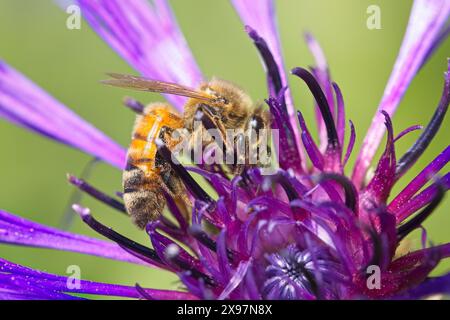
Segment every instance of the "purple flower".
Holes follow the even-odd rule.
[[[267,104],[272,116],[272,129],[279,129],[279,170],[271,175],[263,175],[259,168],[249,168],[242,174],[231,178],[197,167],[187,168],[173,162],[170,151],[164,144],[158,147],[159,153],[182,179],[193,200],[192,217],[187,221],[173,200],[167,195],[167,206],[172,219],[166,216],[148,224],[146,229],[152,246],[140,244],[106,226],[92,216],[89,210],[74,203],[73,208],[87,225],[111,241],[95,239],[41,225],[0,210],[0,242],[11,244],[71,251],[163,269],[177,274],[184,289],[179,291],[159,290],[100,283],[82,280],[77,288],[67,287],[67,278],[39,271],[0,259],[0,299],[79,299],[71,293],[82,293],[152,299],[414,299],[436,294],[450,294],[449,274],[431,279],[429,274],[441,260],[450,257],[450,243],[428,247],[428,238],[421,225],[439,204],[450,184],[448,172],[439,178],[434,178],[450,159],[450,148],[446,148],[390,201],[389,196],[394,185],[415,163],[424,152],[441,125],[450,101],[450,64],[445,76],[442,97],[432,117],[417,140],[405,154],[398,157],[394,146],[399,138],[422,127],[413,126],[395,135],[391,118],[410,82],[448,32],[445,26],[450,10],[450,3],[445,0],[415,0],[400,52],[377,113],[366,136],[351,178],[344,175],[344,169],[356,139],[355,129],[351,121],[349,145],[345,147],[346,122],[343,96],[338,85],[331,80],[325,56],[316,40],[309,33],[305,39],[317,64],[310,70],[295,67],[291,72],[301,85],[306,85],[315,99],[320,142],[316,144],[300,111],[296,112],[288,90],[272,0],[262,0],[256,8],[249,0],[232,0],[234,5],[261,57],[267,74],[268,92]],[[196,86],[203,78],[166,1],[155,0],[150,4],[143,0],[122,1],[114,0],[79,0],[83,14],[94,30],[139,73],[149,78]],[[0,116],[16,124],[90,154],[120,169],[125,165],[126,151],[2,61],[0,65]],[[85,181],[69,176],[70,183],[107,205],[126,213],[122,200],[105,194]],[[403,253],[399,247],[405,237],[420,227],[423,231],[423,249]],[[366,172],[386,130],[387,141],[372,178],[365,184]],[[192,178],[192,174],[201,175],[218,194],[213,198]],[[184,98],[166,96],[177,109],[182,109]],[[129,101],[133,109],[141,106]],[[432,178],[434,183],[424,188]]]

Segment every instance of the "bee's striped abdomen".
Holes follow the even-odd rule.
[[[178,116],[172,112],[172,108],[168,104],[156,103],[148,106],[145,110],[143,114],[137,117],[133,132],[132,141],[127,154],[127,165],[123,173],[124,202],[128,213],[132,218],[134,223],[140,228],[144,228],[148,222],[156,219],[162,214],[165,204],[164,189],[170,194],[172,194],[171,190],[166,187],[168,179],[180,179],[172,174],[170,166],[159,159],[155,142],[156,138],[166,140],[171,138],[162,136],[166,130],[161,130],[165,128],[175,129],[183,127],[183,120]]]

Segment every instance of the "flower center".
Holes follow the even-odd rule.
[[[281,252],[270,254],[266,256],[268,263],[265,269],[266,280],[264,284],[263,291],[266,299],[272,299],[290,300],[297,299],[311,299],[316,298],[319,294],[318,279],[322,285],[326,283],[327,273],[335,269],[336,265],[320,250],[313,252],[306,250],[300,250],[296,245],[291,245]]]

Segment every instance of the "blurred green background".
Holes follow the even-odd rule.
[[[134,73],[83,21],[81,30],[67,30],[66,23],[67,14],[51,1],[0,0],[0,57],[26,75],[62,102],[124,146],[128,144],[134,116],[120,104],[125,91],[104,87],[98,83],[107,71]],[[334,0],[285,0],[276,2],[281,35],[287,67],[311,65],[313,61],[303,40],[302,33],[307,30],[312,32],[319,40],[328,58],[333,78],[343,89],[347,114],[355,124],[357,132],[357,150],[373,116],[399,49],[411,7],[412,1]],[[74,189],[66,181],[66,172],[79,175],[91,158],[87,155],[45,139],[0,120],[0,208],[50,226],[58,226]],[[256,51],[244,32],[240,21],[227,0],[171,0],[173,9],[202,70],[207,77],[216,76],[232,80],[248,90],[257,101],[266,97],[264,74]],[[68,265],[80,265],[83,279],[131,285],[136,284],[159,288],[177,288],[176,278],[168,273],[77,254],[0,245],[0,256],[22,264],[64,275]],[[436,53],[412,83],[394,119],[394,125],[397,133],[411,125],[427,123],[440,98],[450,45],[448,40]],[[144,243],[148,243],[147,237],[116,212],[86,197],[81,202],[91,208],[95,216],[118,231]],[[449,241],[450,201],[446,200],[425,224],[431,239],[437,244]],[[449,117],[426,153],[396,188],[396,192],[433,158],[448,145]],[[120,190],[122,173],[103,164],[96,166],[90,179],[93,184],[110,193]],[[312,97],[297,80],[292,88],[295,101],[313,128]],[[367,7],[373,4],[381,7],[382,30],[371,30],[366,29]],[[419,133],[412,133],[397,144],[397,152],[401,155],[417,137]],[[77,217],[69,231],[95,236]],[[159,100],[157,95],[135,94],[144,102]],[[414,232],[410,242],[416,247],[420,246],[419,234]],[[442,263],[434,273],[448,271],[449,264]]]

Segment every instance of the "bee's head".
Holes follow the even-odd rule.
[[[221,121],[226,129],[234,129],[245,128],[248,122],[249,117],[253,114],[255,108],[252,100],[241,88],[230,82],[214,78],[209,82],[202,85],[200,90],[204,91],[215,96],[220,103],[221,107],[216,107],[212,106],[211,111],[214,117]]]

